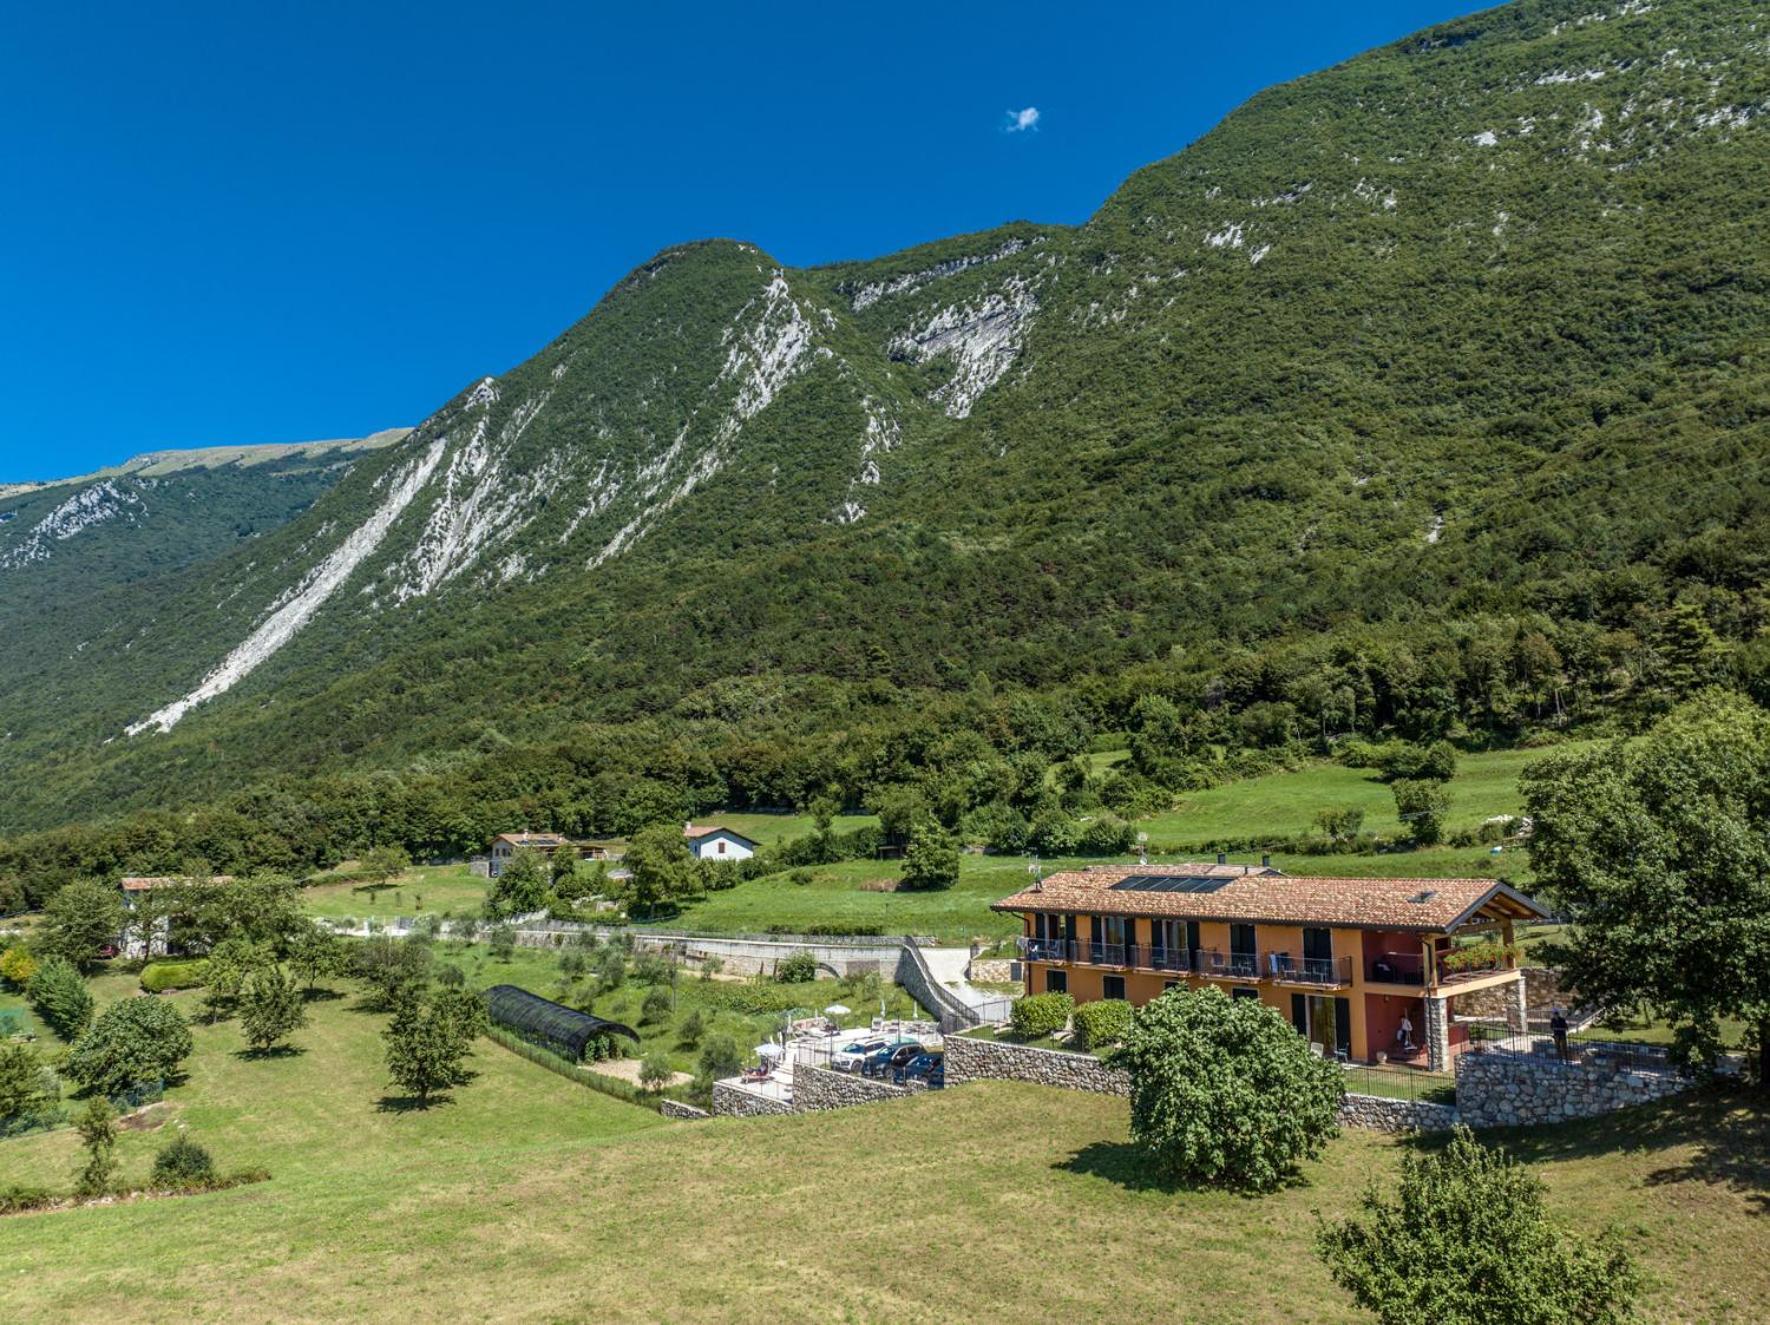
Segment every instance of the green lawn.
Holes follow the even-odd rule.
[[[1406,1140],[1351,1131],[1306,1169],[1307,1184],[1261,1199],[1164,1189],[1144,1182],[1122,1099],[993,1082],[823,1115],[678,1124],[575,1086],[489,1044],[478,1051],[479,1079],[428,1113],[381,1112],[380,1019],[343,1000],[318,1005],[298,1056],[254,1062],[236,1056],[234,1027],[200,1028],[190,1082],[170,1094],[178,1118],[227,1165],[266,1164],[272,1180],[222,1193],[0,1219],[0,1303],[11,1320],[228,1319],[832,1321],[1050,1318],[1339,1325],[1361,1321],[1312,1253],[1316,1216],[1347,1213],[1366,1184],[1392,1182]],[[1770,1123],[1763,1107],[1713,1095],[1514,1139],[1546,1180],[1552,1212],[1580,1230],[1617,1226],[1651,1279],[1642,1318],[1658,1322],[1753,1322],[1770,1316],[1770,1221],[1764,1217]],[[75,1137],[69,1131],[0,1141],[0,1169],[13,1181],[64,1181],[75,1162]],[[138,1176],[169,1132],[125,1135],[120,1150],[128,1175]],[[1083,1248],[1111,1262],[1110,1285],[1056,1268]],[[1029,1230],[1060,1230],[1054,1242],[1029,1244]]]
[[[1187,794],[1175,810],[1140,822],[1154,848],[1262,835],[1291,836],[1309,833],[1319,810],[1356,807],[1365,811],[1365,832],[1397,832],[1392,790],[1371,771],[1324,762],[1297,771],[1276,773]],[[1451,808],[1446,826],[1453,831],[1477,826],[1489,816],[1520,811],[1517,777],[1527,763],[1545,756],[1547,750],[1504,750],[1460,755],[1457,774],[1449,785]],[[1555,749],[1589,748],[1595,742],[1570,742]]]
[[[477,914],[488,891],[489,879],[475,875],[464,865],[416,866],[388,884],[371,888],[346,882],[328,882],[323,874],[302,890],[303,908],[312,916],[329,919],[390,920],[396,917],[451,913],[457,915]]]

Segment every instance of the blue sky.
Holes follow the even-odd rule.
[[[580,316],[627,270],[670,243],[711,235],[749,239],[791,265],[870,255],[1012,219],[1081,222],[1131,170],[1179,150],[1252,93],[1481,5],[1465,3],[1053,4],[453,4],[93,4],[10,5],[0,56],[0,344],[10,383],[0,413],[0,480],[69,475],[152,448],[342,437],[420,419],[471,379],[515,365]]]

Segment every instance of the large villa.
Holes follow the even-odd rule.
[[[994,905],[994,910],[1021,915],[1026,992],[1067,992],[1079,1002],[1112,997],[1140,1005],[1178,985],[1222,987],[1232,998],[1256,998],[1276,1009],[1326,1054],[1348,1062],[1386,1060],[1444,1071],[1467,1043],[1467,1032],[1450,1018],[1450,999],[1481,990],[1507,988],[1511,1013],[1522,1030],[1524,991],[1513,939],[1514,923],[1548,918],[1541,905],[1503,883],[1488,879],[1351,879],[1290,876],[1272,867],[1220,863],[1098,868],[1057,873]]]

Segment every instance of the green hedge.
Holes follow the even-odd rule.
[[[1079,1005],[1074,1012],[1075,1047],[1092,1049],[1118,1042],[1128,1032],[1132,1023],[1132,1008],[1128,1001],[1117,999],[1103,999]]]
[[[207,961],[202,959],[185,961],[162,961],[150,963],[141,972],[140,983],[143,990],[154,993],[202,987],[206,981]]]
[[[1046,993],[1022,997],[1014,1002],[1011,1009],[1010,1022],[1012,1033],[1019,1038],[1038,1038],[1051,1035],[1063,1029],[1075,1008],[1075,1001],[1068,993]]]

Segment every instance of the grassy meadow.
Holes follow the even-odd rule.
[[[695,900],[664,925],[717,932],[758,933],[774,928],[802,933],[872,927],[885,934],[915,933],[950,942],[1000,938],[1018,932],[1013,919],[991,913],[990,904],[1023,886],[1029,877],[1027,857],[965,855],[958,883],[946,892],[896,891],[903,867],[896,861],[848,861],[800,872],[783,871]],[[1186,796],[1175,810],[1140,822],[1158,856],[1180,843],[1306,835],[1318,810],[1356,806],[1366,811],[1365,830],[1387,832],[1394,826],[1392,792],[1370,772],[1322,762],[1304,769],[1250,778]],[[372,888],[319,878],[304,891],[304,906],[313,916],[390,921],[399,916],[476,914],[489,884],[463,866],[416,866],[398,879]],[[1278,857],[1276,863],[1294,873],[1352,877],[1495,877],[1528,887],[1528,857],[1520,850],[1446,846],[1417,851]],[[1518,812],[1517,774],[1543,751],[1504,751],[1462,755],[1451,789],[1450,829],[1472,828],[1491,815]],[[809,814],[706,814],[766,845],[805,835],[814,827]],[[835,826],[844,831],[874,820],[844,815]],[[1122,750],[1091,755],[1102,767],[1119,760]],[[1047,871],[1099,862],[1050,860]],[[1256,863],[1258,854],[1232,853],[1235,863]]]
[[[1405,1140],[1349,1131],[1306,1171],[1306,1184],[1263,1199],[1160,1189],[1140,1179],[1123,1100],[995,1082],[832,1114],[678,1124],[569,1083],[484,1041],[475,1056],[478,1079],[426,1113],[384,1110],[379,1015],[357,1011],[353,995],[316,1003],[297,1055],[255,1061],[240,1055],[234,1026],[199,1027],[189,1081],[168,1093],[171,1118],[152,1133],[126,1132],[119,1149],[127,1177],[138,1177],[179,1122],[227,1167],[264,1164],[271,1181],[224,1192],[0,1219],[0,1305],[11,1320],[548,1320],[1004,1320],[1038,1314],[1070,1320],[1185,1319],[1199,1324],[1361,1320],[1311,1253],[1315,1216],[1347,1213],[1365,1184],[1393,1178]],[[1644,1318],[1665,1322],[1751,1322],[1770,1314],[1767,1117],[1762,1107],[1717,1095],[1508,1139],[1541,1168],[1554,1214],[1581,1230],[1618,1227],[1652,1279]],[[11,1181],[65,1182],[75,1163],[76,1138],[67,1130],[0,1141],[0,1168]],[[1054,1260],[1084,1248],[1112,1264],[1110,1293],[1092,1276],[1054,1271]]]

